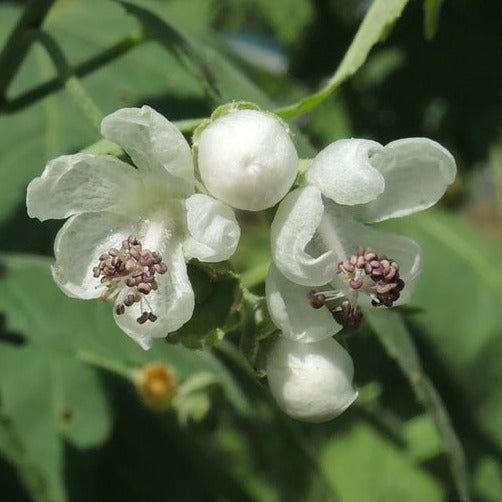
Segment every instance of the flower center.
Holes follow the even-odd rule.
[[[135,303],[141,303],[141,314],[136,320],[140,325],[148,321],[155,322],[157,318],[145,297],[153,290],[157,290],[156,274],[163,274],[167,272],[167,268],[159,252],[141,248],[142,244],[132,235],[123,241],[120,249],[112,248],[100,256],[98,265],[92,269],[95,278],[100,278],[101,283],[106,285],[107,289],[102,295],[102,299],[108,302],[118,294],[121,285],[129,289],[123,301],[116,306],[116,311],[118,315],[124,314],[126,307],[130,307]],[[149,310],[143,307],[145,303]]]
[[[382,254],[378,254],[367,248],[359,247],[356,253],[345,260],[340,260],[337,264],[337,273],[339,277],[347,286],[350,292],[348,295],[341,291],[325,291],[317,293],[313,289],[307,295],[312,308],[320,308],[325,305],[326,301],[347,297],[342,303],[330,309],[335,316],[340,318],[342,323],[352,326],[359,325],[363,316],[362,312],[358,309],[357,304],[359,293],[366,293],[371,299],[371,305],[377,307],[383,305],[390,308],[399,298],[405,284],[399,275],[399,267],[398,263]]]

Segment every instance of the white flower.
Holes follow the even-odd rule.
[[[279,317],[279,310],[274,307],[278,297],[289,297],[287,321],[295,326],[292,332],[300,331],[301,326],[291,313],[305,307],[305,302],[324,311],[326,302],[334,301],[330,309],[343,324],[358,325],[362,315],[356,303],[391,306],[396,303],[404,303],[411,295],[421,268],[420,249],[414,241],[398,235],[375,230],[364,224],[407,215],[430,207],[441,197],[456,175],[455,161],[449,152],[436,142],[423,138],[410,138],[392,142],[384,147],[372,141],[355,139],[337,141],[321,151],[313,161],[306,178],[309,185],[292,191],[280,204],[271,228],[273,262],[286,279],[269,281],[267,295],[277,297],[269,306],[273,318]],[[317,332],[333,329],[325,314],[318,318]],[[297,294],[292,292],[301,286]]]
[[[120,109],[104,119],[101,126],[103,136],[121,146],[131,159],[136,167],[108,155],[77,154],[59,157],[49,162],[41,176],[30,183],[27,194],[28,214],[41,220],[70,217],[58,233],[54,247],[56,260],[52,270],[56,283],[68,296],[84,299],[101,297],[106,300],[114,299],[114,317],[119,327],[144,348],[149,348],[153,338],[162,337],[179,328],[191,318],[194,307],[194,294],[187,275],[186,261],[192,257],[209,262],[225,260],[233,254],[238,242],[240,231],[232,210],[222,203],[206,195],[194,194],[194,172],[190,147],[178,129],[150,107]]]
[[[298,159],[296,150],[287,132],[278,120],[269,113],[245,109],[231,112],[213,122],[202,132],[198,142],[198,166],[202,180],[210,193],[217,198],[238,209],[256,211],[271,207],[281,200],[287,193],[295,179],[298,167]]]
[[[267,357],[266,366],[269,385],[273,395],[279,405],[287,414],[296,419],[311,422],[321,422],[330,420],[343,412],[356,398],[358,394],[351,385],[354,371],[352,360],[343,347],[332,338],[326,338],[318,342],[306,343],[297,342],[281,337],[275,343]]]

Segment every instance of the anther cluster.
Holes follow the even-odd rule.
[[[337,264],[337,273],[342,274],[350,287],[356,291],[362,289],[369,294],[372,299],[372,306],[378,306],[383,305],[388,307],[392,306],[394,302],[398,300],[401,292],[405,285],[404,281],[399,277],[399,267],[398,263],[382,254],[377,254],[371,250],[359,247],[356,254],[351,256],[346,260],[340,260]],[[367,282],[369,277],[373,284]]]
[[[318,309],[323,307],[327,301],[340,299],[344,297],[348,298],[329,310],[344,324],[350,326],[358,326],[364,315],[357,305],[357,298],[359,293],[366,293],[370,298],[373,306],[385,306],[390,307],[400,298],[400,294],[406,283],[399,277],[399,265],[393,260],[388,258],[382,254],[377,254],[369,249],[359,247],[356,253],[345,260],[340,260],[337,264],[337,273],[353,292],[349,294],[339,291],[326,291],[318,292],[311,290],[307,295],[310,305],[314,308]]]
[[[110,301],[118,292],[118,285],[124,284],[130,289],[122,302],[115,307],[118,315],[124,314],[125,308],[139,302],[143,306],[143,297],[147,295],[153,290],[157,290],[156,273],[163,274],[167,272],[167,266],[163,261],[160,253],[142,248],[142,244],[132,235],[123,241],[120,249],[113,248],[99,257],[99,265],[93,268],[93,274],[95,278],[101,277],[101,283],[106,284],[107,290],[102,296],[103,300]],[[147,321],[155,322],[157,318],[153,312],[143,310],[141,314],[136,320],[139,324],[143,324]]]

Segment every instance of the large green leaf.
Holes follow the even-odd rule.
[[[61,90],[21,111],[0,116],[0,220],[4,220],[24,198],[24,188],[33,177],[40,174],[46,161],[58,155],[73,152],[99,139],[99,134],[87,120],[83,112],[65,91]],[[191,74],[168,52],[154,42],[147,42],[131,49],[127,54],[83,78],[82,83],[88,94],[106,114],[118,108],[148,102],[155,103],[169,98],[167,108],[163,110],[169,118],[173,113],[180,114],[180,106],[177,102],[185,103],[182,109],[192,109],[194,105],[186,103],[200,101],[203,92],[199,81]],[[83,2],[60,0],[49,13],[44,28],[53,35],[72,65],[78,65],[96,54],[105,50],[139,30],[137,23],[120,5],[108,1],[90,0]],[[9,89],[9,97],[13,99],[30,89],[49,80],[56,75],[52,62],[42,48],[36,44],[32,48]],[[0,33],[8,33],[14,22],[15,12],[12,6],[3,2],[0,6]]]
[[[2,344],[0,348],[0,393],[2,400],[0,412],[9,422],[5,427],[6,437],[11,443],[16,438],[17,450],[13,456],[10,445],[4,442],[0,443],[0,451],[5,449],[8,456],[18,465],[27,488],[36,500],[57,501],[65,499],[62,477],[62,436],[66,437],[77,446],[84,447],[96,446],[104,441],[110,432],[110,418],[106,401],[95,371],[83,364],[66,357],[59,357],[39,347],[28,346],[17,348]]]
[[[502,416],[502,397],[499,391],[502,380],[502,340],[500,336],[500,328],[502,321],[502,270],[500,266],[502,258],[502,250],[499,243],[491,241],[478,230],[461,218],[438,211],[430,211],[412,217],[392,222],[392,228],[406,234],[418,241],[423,250],[423,272],[412,305],[420,310],[411,318],[412,324],[418,328],[441,362],[449,376],[463,393],[464,408],[496,442],[500,449],[502,445],[502,433],[500,427]]]
[[[339,431],[328,440],[320,452],[320,456],[325,474],[344,502],[399,501],[431,502],[444,500],[441,487],[434,478],[419,467],[407,454],[405,449],[400,449],[374,428],[363,422],[356,422],[345,430]]]
[[[98,300],[82,301],[68,298],[61,293],[53,282],[49,268],[50,260],[20,255],[1,257],[0,308],[6,319],[4,330],[10,339],[21,338],[26,342],[18,347],[0,340],[0,420],[6,420],[0,429],[0,451],[20,468],[24,483],[30,491],[37,491],[39,485],[44,485],[49,500],[65,500],[62,481],[62,441],[64,437],[79,448],[95,447],[103,443],[110,431],[111,417],[100,380],[94,366],[126,377],[130,371],[152,362],[167,364],[175,369],[180,384],[201,373],[215,376],[213,380],[223,391],[227,399],[241,413],[250,414],[249,403],[225,366],[210,352],[192,351],[158,340],[150,351],[144,351],[118,329],[113,320],[111,308]],[[208,331],[213,330],[213,326],[207,325]]]
[[[394,358],[409,381],[417,397],[429,412],[434,420],[438,433],[441,438],[450,463],[450,468],[455,481],[460,499],[465,502],[470,500],[470,493],[469,482],[463,449],[449,418],[448,413],[441,398],[437,392],[433,384],[423,370],[411,336],[398,312],[394,310],[376,311],[368,307],[364,312],[371,326],[390,356]]]

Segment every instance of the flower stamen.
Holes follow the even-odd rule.
[[[368,248],[360,246],[355,254],[344,260],[340,260],[337,264],[337,272],[340,278],[345,281],[352,290],[359,292],[364,292],[370,296],[373,306],[383,306],[391,307],[395,301],[399,300],[400,294],[405,285],[404,281],[399,277],[399,267],[398,263],[382,254],[377,254]]]
[[[101,283],[106,285],[107,289],[102,296],[103,301],[111,301],[113,297],[117,295],[122,285],[128,288],[128,292],[121,303],[117,305],[115,311],[118,316],[124,314],[126,307],[130,307],[135,303],[140,302],[142,314],[135,320],[141,325],[148,321],[155,322],[158,318],[152,311],[151,307],[146,297],[151,291],[157,289],[156,274],[163,274],[167,272],[167,268],[159,252],[143,249],[141,242],[137,240],[135,236],[131,235],[123,241],[120,249],[112,248],[100,256],[98,265],[93,268],[93,276],[100,279]],[[147,305],[150,311],[143,309],[143,299]]]
[[[383,305],[390,308],[399,298],[401,292],[406,285],[400,277],[398,263],[382,254],[378,254],[367,248],[360,246],[355,254],[344,260],[339,261],[336,268],[338,276],[348,287],[349,293],[338,290],[317,292],[311,289],[307,295],[308,301],[312,307],[318,309],[324,307],[328,301],[346,297],[340,304],[329,309],[343,324],[354,327],[359,325],[363,317],[363,313],[357,306],[357,300],[360,293],[366,293],[371,299],[371,305],[377,307]]]

